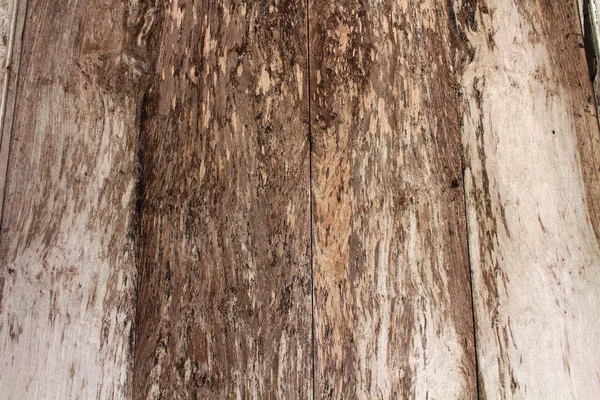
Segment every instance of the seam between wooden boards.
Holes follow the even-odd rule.
[[[312,124],[311,101],[312,101],[311,80],[311,64],[310,41],[310,0],[306,0],[306,26],[307,56],[308,114],[308,131],[309,153],[309,213],[310,235],[310,256],[311,278],[311,344],[312,366],[312,399],[314,400],[315,396],[315,366],[316,362],[315,357],[316,354],[315,349],[315,286],[314,281],[315,277],[314,270],[314,260],[313,256],[314,252],[313,217],[313,177],[312,170],[313,147]]]

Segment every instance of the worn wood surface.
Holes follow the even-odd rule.
[[[5,72],[4,67],[8,49],[9,40],[11,32],[11,21],[12,11],[14,0],[0,0],[0,68],[3,68],[0,71],[0,88],[2,88],[4,84],[4,80]]]
[[[469,236],[476,318],[480,393],[482,398],[536,398],[585,399],[600,398],[600,293],[599,204],[600,138],[590,81],[584,55],[576,2],[567,1],[479,1],[473,11],[472,24],[464,27],[474,56],[462,78],[467,107],[465,111],[463,142],[466,154],[465,190],[467,194]]]
[[[5,193],[0,228],[0,398],[308,398],[331,399],[600,398],[600,136],[591,83],[577,1],[523,0],[404,1],[310,0],[239,2],[231,0],[97,1],[30,0],[19,8],[18,33],[0,155],[0,190]]]
[[[461,155],[457,79],[466,54],[455,26],[457,15],[444,1],[405,2],[389,1],[376,2],[312,0],[310,16],[311,100],[313,151],[313,187],[315,362],[315,398],[476,398],[476,375]]]
[[[153,83],[146,96],[141,139],[143,164],[140,238],[141,262],[136,331],[135,398],[310,398],[312,389],[311,304],[308,108],[306,29],[306,9],[303,0],[250,2],[197,0],[175,1],[160,6],[154,11],[160,30],[150,39],[154,61]]]
[[[16,107],[8,125],[12,135],[5,203],[3,209],[0,245],[0,397],[13,399],[124,398],[131,395],[132,329],[134,318],[135,255],[131,232],[134,207],[138,133],[137,122],[141,69],[135,44],[139,20],[135,4],[111,0],[73,2],[37,0],[28,3],[25,33],[23,37],[21,67],[15,79],[18,84]]]
[[[27,5],[27,0],[23,0],[15,3],[12,1],[0,2],[0,36],[8,35],[7,40],[2,39],[1,43],[4,47],[0,49],[0,65],[2,69],[0,73],[1,84],[0,89],[1,96],[0,103],[0,224],[6,189],[6,181],[8,173],[9,153],[11,146],[12,127],[14,116],[17,87],[17,79],[19,72],[22,43]]]

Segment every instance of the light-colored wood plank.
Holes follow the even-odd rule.
[[[153,43],[152,59],[157,61],[145,103],[142,139],[143,190],[140,245],[142,253],[138,305],[135,381],[135,398],[217,398],[311,398],[312,386],[311,310],[308,111],[305,2],[300,0],[251,2],[194,0],[178,0],[163,4],[155,12],[162,30],[149,40]]]
[[[4,68],[7,55],[9,51],[9,45],[11,33],[11,25],[14,0],[0,0],[0,67],[3,69],[0,72],[0,88],[2,88],[4,84],[5,70]]]
[[[311,102],[313,145],[313,228],[314,236],[315,398],[369,398],[468,399],[477,397],[475,357],[462,170],[457,86],[461,61],[467,56],[455,29],[455,13],[445,2],[429,0],[410,2],[387,0],[377,2],[312,0],[310,14]]]
[[[144,13],[131,1],[128,7],[122,1],[100,0],[75,2],[37,0],[29,1],[20,70],[14,114],[5,128],[13,132],[0,241],[0,397],[10,399],[126,398],[132,395],[132,328],[134,319],[135,257],[132,232],[137,170],[138,109],[140,100],[141,51],[136,42]]]
[[[20,64],[21,49],[27,6],[27,0],[0,3],[0,37],[3,46],[5,31],[8,36],[5,47],[0,49],[0,65],[3,69],[0,73],[2,83],[0,93],[0,225],[6,190],[6,185],[13,120],[17,87],[17,80]]]
[[[576,1],[525,1],[501,0],[493,2],[479,1],[473,11],[474,24],[462,26],[472,48],[473,59],[464,73],[463,88],[468,105],[465,111],[463,140],[467,162],[465,185],[468,201],[468,225],[476,311],[477,347],[481,394],[482,398],[600,399],[600,250],[598,241],[600,209],[600,137],[592,91],[581,40],[581,30]]]

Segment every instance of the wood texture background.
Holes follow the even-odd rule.
[[[423,399],[600,398],[600,133],[576,0],[336,1],[91,0],[21,0],[0,157],[7,157],[8,174],[0,167],[3,196],[0,241],[0,398],[320,398],[408,398]]]

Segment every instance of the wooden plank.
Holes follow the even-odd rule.
[[[467,166],[465,178],[467,197],[470,250],[474,286],[481,398],[540,398],[583,399],[600,398],[600,251],[598,239],[600,223],[600,138],[592,90],[581,43],[581,31],[576,1],[503,1],[479,2],[473,10],[473,24],[463,27],[472,47],[473,58],[463,76],[463,86],[468,107],[465,111],[463,141],[466,151]]]
[[[64,1],[32,0],[28,4],[20,72],[14,81],[18,83],[16,107],[5,129],[12,133],[5,203],[3,209],[0,244],[0,397],[9,399],[126,398],[132,394],[132,327],[134,319],[135,257],[132,231],[137,169],[138,110],[141,99],[142,49],[135,44],[144,13],[133,1],[128,6],[117,0]]]
[[[313,207],[315,307],[315,398],[477,398],[476,373],[464,196],[462,181],[461,145],[457,94],[460,60],[467,55],[455,30],[455,14],[446,2],[428,0],[413,2],[386,0],[378,2],[313,0],[310,12],[311,96],[313,151]]]
[[[142,252],[136,333],[135,398],[311,398],[311,328],[308,109],[305,3],[301,0],[252,2],[195,0],[177,0],[161,5],[155,13],[162,31],[151,39],[156,66],[152,86],[146,96],[142,140],[144,173],[140,241]]]
[[[27,4],[27,0],[23,0],[9,5],[15,9],[8,9],[9,3],[0,3],[1,10],[0,35],[4,35],[5,31],[9,36],[5,48],[0,50],[0,63],[4,68],[0,73],[2,84],[2,93],[0,101],[0,226],[1,224],[1,217],[4,206],[4,199],[6,192],[6,181],[8,173],[9,154],[12,132],[12,127],[14,116],[17,82],[20,65],[21,51]],[[10,15],[10,23],[8,21]]]
[[[11,29],[12,13],[14,0],[0,0],[0,66],[3,67],[5,66],[6,56],[7,58],[9,40],[11,35]],[[5,70],[4,67],[0,73],[0,89],[4,84]]]

